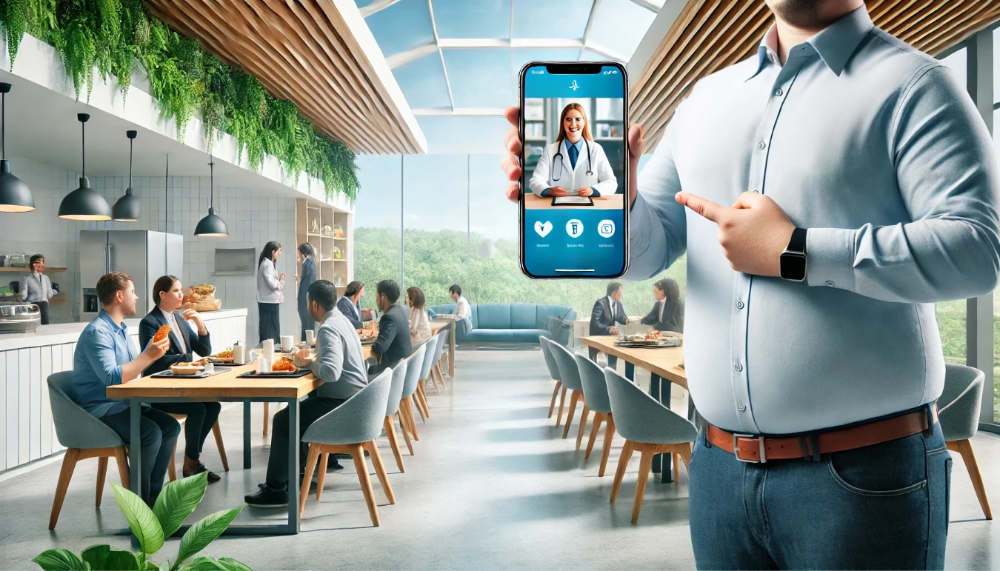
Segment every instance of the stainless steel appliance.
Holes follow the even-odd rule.
[[[132,277],[137,297],[136,312],[139,317],[146,315],[152,307],[152,288],[156,279],[165,274],[175,275],[183,281],[183,237],[179,235],[148,231],[80,231],[79,257],[82,301],[81,320],[88,321],[96,318],[100,308],[95,286],[101,276],[112,271],[120,271],[128,274]]]
[[[0,302],[0,333],[21,333],[34,332],[41,323],[41,314],[37,305],[19,302]]]

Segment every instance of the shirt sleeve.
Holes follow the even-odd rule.
[[[996,287],[1000,262],[997,204],[1000,193],[1000,176],[992,140],[970,97],[946,68],[936,64],[919,71],[904,91],[893,116],[890,138],[900,196],[913,221],[885,226],[866,224],[857,229],[811,228],[807,231],[808,285],[844,288],[871,298],[893,302],[922,303],[974,297],[990,292]]]
[[[280,292],[284,286],[283,280],[279,280],[276,270],[273,263],[262,264],[261,269],[263,273],[264,280],[267,286],[273,291]]]
[[[396,324],[394,319],[382,318],[379,323],[379,333],[377,338],[371,348],[371,353],[383,356],[390,346],[397,333],[396,328]]]
[[[675,195],[682,190],[671,149],[672,139],[683,105],[681,104],[649,162],[639,175],[638,186],[639,192],[631,208],[629,222],[630,260],[627,275],[629,279],[638,280],[650,278],[668,267],[686,251],[686,214],[683,206],[675,202]]]
[[[318,334],[319,338],[317,344],[320,348],[320,354],[310,368],[313,374],[326,382],[334,382],[340,379],[343,370],[344,354],[343,342],[330,327],[320,327]]]
[[[122,383],[122,368],[117,362],[114,342],[109,333],[95,328],[86,332],[86,338],[80,340],[85,347],[84,353],[97,378],[107,386],[118,385]]]

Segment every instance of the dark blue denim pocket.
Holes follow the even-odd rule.
[[[827,460],[830,473],[834,480],[849,492],[859,495],[876,496],[893,496],[907,494],[923,488],[927,485],[927,477],[925,457],[927,452],[922,434],[916,434],[911,436],[872,446],[831,454]]]

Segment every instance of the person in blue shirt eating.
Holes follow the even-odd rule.
[[[134,380],[153,363],[163,357],[170,345],[169,336],[160,341],[151,341],[140,354],[132,346],[124,319],[135,315],[137,298],[131,276],[121,272],[111,272],[98,279],[96,290],[102,308],[97,318],[86,327],[79,338],[74,357],[73,382],[71,398],[85,410],[109,426],[129,445],[131,436],[129,405],[126,401],[107,397],[105,388]],[[143,499],[152,507],[162,487],[165,474],[180,431],[180,425],[170,414],[143,405],[141,424],[141,443],[142,489]]]

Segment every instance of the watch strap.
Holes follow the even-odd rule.
[[[796,227],[793,231],[785,251],[805,254],[807,238],[807,230],[804,228],[800,228]]]

